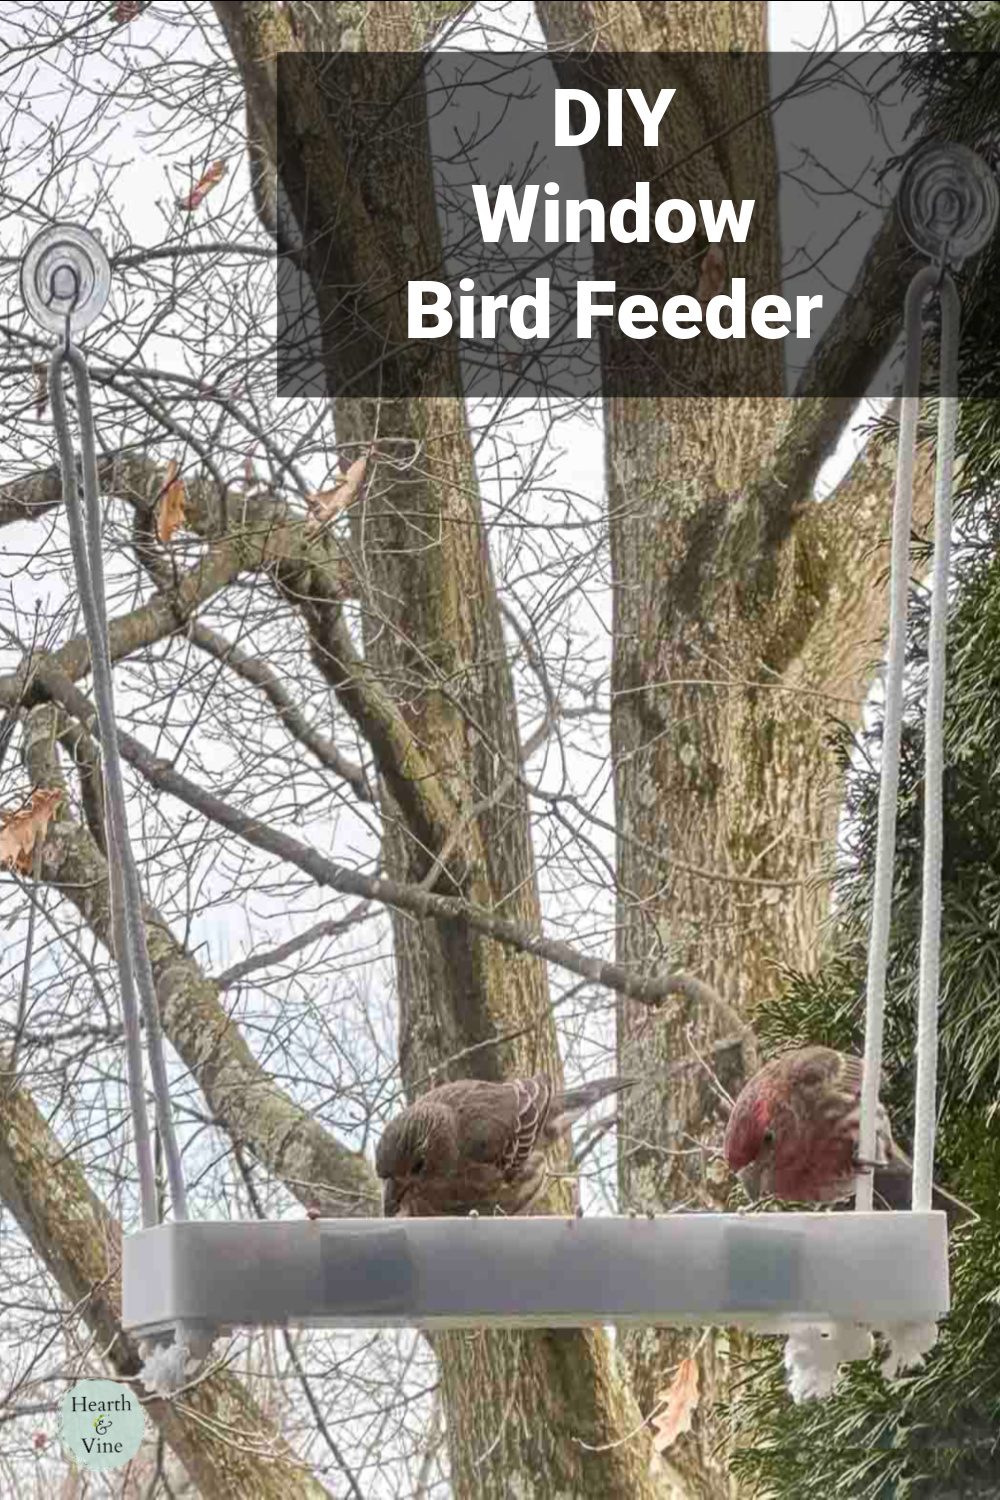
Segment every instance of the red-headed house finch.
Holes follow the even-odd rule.
[[[383,1212],[386,1217],[491,1214],[498,1210],[509,1216],[523,1212],[543,1188],[547,1174],[546,1155],[570,1130],[573,1124],[601,1099],[632,1086],[638,1079],[617,1077],[601,1079],[567,1091],[554,1091],[551,1078],[543,1074],[500,1083],[465,1079],[433,1088],[388,1124],[376,1151],[376,1172],[384,1181]]]
[[[911,1163],[893,1140],[889,1118],[880,1102],[877,1109],[875,1161],[863,1168],[857,1156],[863,1065],[860,1059],[818,1045],[784,1053],[760,1069],[742,1090],[730,1115],[723,1150],[728,1164],[753,1200],[766,1195],[794,1202],[829,1202],[853,1196],[858,1170],[874,1170],[874,1206],[901,1209],[911,1207]],[[945,1211],[950,1228],[976,1216],[971,1209],[936,1186],[933,1190],[933,1208]]]

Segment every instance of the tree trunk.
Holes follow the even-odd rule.
[[[746,398],[645,399],[613,393],[605,406],[614,613],[611,728],[616,800],[619,960],[637,971],[684,969],[709,982],[747,1021],[783,963],[809,970],[819,957],[840,798],[837,769],[827,743],[831,716],[857,724],[886,605],[876,581],[884,567],[892,468],[883,457],[867,455],[836,498],[819,507],[808,504],[819,460],[849,412],[849,404]],[[660,139],[661,170],[711,140],[726,143],[709,156],[702,151],[693,193],[671,167],[670,188],[681,197],[755,198],[754,231],[745,245],[725,244],[726,276],[746,276],[747,298],[780,288],[776,225],[776,160],[768,110],[766,5],[752,1],[733,5],[540,4],[542,22],[552,46],[594,36],[601,52],[649,52],[647,98],[673,83],[669,139]],[[731,1180],[719,1153],[731,1097],[743,1082],[741,1049],[717,1049],[730,1028],[711,1006],[694,1000],[669,1006],[660,1018],[626,1000],[618,1008],[620,1067],[663,1078],[663,1087],[624,1100],[619,1175],[623,1205],[641,1209],[726,1208]],[[736,1333],[698,1341],[701,1399],[691,1430],[669,1450],[689,1496],[726,1500],[733,1492],[724,1439],[713,1420]],[[624,1332],[621,1342],[640,1408],[649,1412],[695,1340],[682,1330]],[[745,496],[782,469],[781,444],[809,421],[815,456],[762,521],[750,556],[740,544]],[[582,148],[589,190],[599,197],[609,154],[596,145]],[[767,390],[780,345],[757,342],[758,380]],[[752,128],[730,133],[727,127],[757,110]],[[642,177],[657,170],[655,153],[645,154]],[[730,344],[713,348],[723,373]],[[667,63],[659,52],[699,54]],[[595,245],[596,276],[608,248]],[[925,485],[917,514],[927,514]]]
[[[401,479],[383,465],[353,517],[352,538],[361,593],[366,665],[394,699],[427,766],[422,794],[452,808],[450,830],[416,825],[381,762],[385,866],[398,879],[429,878],[519,920],[537,922],[539,906],[525,795],[515,776],[521,758],[516,705],[458,378],[455,348],[443,339],[437,356],[454,399],[337,400],[336,421],[340,441],[419,444],[420,463]],[[650,1476],[648,1438],[619,1442],[640,1422],[635,1405],[615,1369],[606,1335],[597,1330],[440,1336],[435,1342],[442,1370],[453,1486],[458,1497],[586,1495],[633,1500],[660,1492]],[[275,70],[254,66],[260,50],[247,27],[237,36],[237,7],[216,3],[267,139],[267,121],[280,117],[293,136],[281,142],[282,182],[306,243],[313,247],[313,286],[323,327],[334,327],[339,288],[323,285],[330,257],[323,226],[335,223],[338,285],[366,285],[376,252],[384,256],[398,292],[440,253],[428,154],[416,160],[412,141],[367,182],[367,201],[336,164],[347,159],[335,128],[309,94],[308,68],[298,74],[294,97],[279,99],[284,82]],[[448,1060],[465,1052],[456,1074],[497,1078],[544,1069],[561,1081],[562,1072],[543,963],[446,924],[414,921],[394,918],[402,1074],[410,1096],[448,1076]],[[372,343],[398,332],[401,305],[388,296],[381,301]],[[332,337],[324,353],[333,392],[344,379],[350,355]],[[405,22],[412,8],[383,4],[371,18],[381,33]],[[569,1212],[568,1189],[555,1182],[536,1211]],[[377,46],[376,34],[362,28],[353,45]],[[314,134],[296,149],[297,122]],[[589,1454],[575,1439],[606,1451]]]

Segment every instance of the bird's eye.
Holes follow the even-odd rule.
[[[775,1133],[773,1129],[769,1128],[764,1131],[762,1138],[762,1144],[765,1146],[773,1145],[775,1140]]]
[[[421,1156],[414,1161],[411,1169],[412,1175],[417,1176],[421,1174],[424,1170],[426,1163],[425,1157]]]

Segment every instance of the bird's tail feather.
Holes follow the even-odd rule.
[[[565,1091],[555,1096],[552,1103],[552,1115],[562,1117],[567,1115],[576,1117],[586,1112],[602,1099],[608,1096],[632,1087],[641,1080],[636,1077],[617,1076],[590,1081],[576,1088]]]
[[[911,1208],[912,1190],[912,1163],[897,1146],[888,1166],[875,1168],[873,1187],[876,1207],[880,1201],[887,1207],[896,1210]],[[975,1211],[934,1183],[932,1190],[932,1208],[946,1213],[949,1230],[977,1218]]]

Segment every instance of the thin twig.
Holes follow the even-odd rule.
[[[221,992],[238,981],[259,970],[277,965],[309,945],[325,937],[338,936],[364,919],[370,910],[371,902],[367,899],[360,902],[343,918],[324,920],[285,942],[259,955],[254,955],[233,965],[216,977],[215,982]]]

